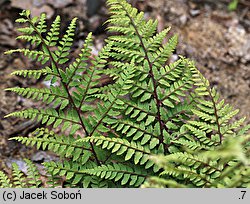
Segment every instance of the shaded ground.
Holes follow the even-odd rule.
[[[228,102],[241,109],[240,116],[247,116],[247,122],[250,122],[250,8],[250,3],[246,0],[241,0],[236,12],[228,12],[227,7],[229,0],[221,0],[217,1],[207,0],[174,0],[170,1],[164,0],[131,0],[130,2],[139,9],[145,11],[145,18],[153,17],[159,19],[159,24],[158,29],[161,30],[165,27],[170,26],[172,27],[171,35],[176,32],[179,34],[179,45],[173,58],[180,54],[195,60],[200,69],[210,81],[212,85],[216,86],[222,96]],[[19,13],[23,9],[30,8],[35,16],[42,12],[46,12],[51,21],[59,13],[62,17],[64,29],[68,24],[70,19],[76,16],[79,18],[79,27],[77,31],[77,38],[74,46],[77,48],[81,45],[88,32],[93,31],[95,44],[92,51],[96,54],[103,44],[103,40],[106,35],[103,23],[107,17],[107,11],[103,0],[26,0],[22,1],[14,0],[10,1],[0,0],[0,168],[8,171],[10,163],[14,161],[18,162],[19,166],[23,165],[22,157],[27,156],[36,162],[40,163],[47,160],[54,159],[53,155],[27,148],[13,141],[7,140],[13,136],[22,135],[28,135],[38,124],[33,123],[13,118],[4,119],[3,117],[10,112],[30,107],[35,107],[39,104],[5,91],[4,88],[16,86],[26,87],[31,86],[41,87],[45,85],[33,80],[25,80],[18,77],[10,76],[11,72],[18,69],[24,69],[38,67],[20,55],[4,56],[3,52],[8,49],[26,46],[21,42],[14,41],[17,34],[14,30],[17,26],[14,22]]]

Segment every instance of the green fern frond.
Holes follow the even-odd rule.
[[[60,23],[61,19],[60,16],[57,16],[53,22],[51,26],[51,28],[46,37],[48,47],[49,46],[53,46],[57,45],[57,42],[59,38],[60,30],[60,25],[61,21]]]
[[[41,39],[36,36],[24,35],[20,35],[22,36],[19,36],[15,39],[20,40],[18,39],[23,40],[29,42],[32,44],[35,44],[37,46],[41,43]],[[19,29],[18,29],[19,31],[21,30]]]
[[[144,181],[147,176],[147,173],[144,171],[138,168],[134,169],[128,166],[121,164],[114,163],[113,165],[109,164],[110,165],[104,165],[96,167],[97,168],[83,170],[84,173],[91,175],[97,176],[103,179],[107,179],[116,182],[120,181],[121,183],[121,185],[128,185],[137,187],[141,185]]]
[[[244,120],[242,119],[235,122],[234,125],[230,125],[230,121],[240,110],[235,110],[228,104],[224,105],[224,100],[219,100],[220,96],[219,95],[214,88],[210,88],[210,84],[208,80],[194,67],[192,69],[193,75],[193,79],[197,87],[196,90],[196,94],[199,96],[195,99],[197,104],[195,109],[191,111],[198,117],[200,122],[192,122],[190,123],[193,127],[198,126],[199,129],[205,130],[204,132],[208,133],[211,132],[212,136],[218,136],[221,143],[223,138],[235,131],[243,124]],[[203,97],[205,96],[209,98],[209,102]]]
[[[12,185],[9,178],[8,177],[4,172],[0,171],[0,188],[12,188]]]
[[[153,36],[149,39],[148,40],[148,44],[146,48],[149,51],[154,51],[160,48],[158,47],[161,47],[164,39],[165,39],[171,28],[172,27],[169,27],[163,30],[159,33],[154,36]],[[174,48],[176,47],[174,46],[173,46]]]
[[[24,159],[26,167],[27,167],[27,175],[22,172],[19,168],[19,167],[16,163],[12,163],[12,178],[10,179],[7,177],[8,176],[1,171],[0,172],[0,187],[3,188],[14,188],[12,187],[19,188],[37,188],[41,186],[40,174],[35,164],[33,164],[30,160],[26,159]]]
[[[88,176],[85,171],[87,169],[91,169],[97,166],[96,165],[94,162],[87,162],[87,163],[83,165],[79,163],[74,162],[74,163],[66,161],[63,162],[48,162],[44,163],[44,165],[47,169],[49,173],[50,173],[52,178],[56,178],[56,176],[61,176],[59,177],[65,176],[68,182],[70,182],[72,186],[77,185],[79,185],[83,187],[88,187],[93,183],[95,183],[96,179],[96,178]],[[105,187],[106,185],[102,186]]]
[[[34,188],[38,188],[41,184],[40,176],[39,172],[37,168],[30,160],[26,159],[24,160],[27,165],[28,173],[27,180],[28,178],[28,184],[29,184]]]
[[[16,163],[12,163],[13,173],[12,171],[13,180],[13,184],[14,184],[16,188],[23,188],[27,187],[27,183],[23,172],[19,170],[19,168],[17,164]]]
[[[149,177],[143,184],[141,187],[142,188],[167,188],[165,187],[172,188],[187,188],[187,186],[179,183],[173,180],[169,180],[157,177]]]
[[[213,150],[204,151],[200,151],[199,154],[191,154],[186,152],[182,153],[182,152],[171,154],[167,156],[155,156],[152,158],[159,166],[164,168],[164,171],[160,174],[162,178],[153,178],[153,181],[146,183],[147,185],[146,187],[158,185],[171,186],[172,181],[176,184],[186,183],[187,178],[189,181],[188,187],[198,186],[211,187],[246,187],[249,183],[249,158],[248,160],[249,152],[249,144],[246,150],[244,147],[249,140],[249,136],[239,138],[229,138],[220,146]],[[166,175],[170,176],[171,180],[164,176]],[[155,180],[156,184],[153,184]],[[192,183],[194,185],[190,185]]]
[[[7,115],[4,117],[15,117],[26,118],[38,121],[41,121],[42,124],[51,125],[52,123],[54,128],[57,127],[62,124],[62,131],[66,131],[65,130],[70,128],[70,134],[74,134],[79,128],[80,130],[81,123],[80,125],[79,119],[76,112],[72,109],[69,109],[66,114],[62,111],[56,111],[56,110],[51,108],[51,109],[42,110],[32,109],[28,109],[21,111],[14,112]]]
[[[32,77],[36,79],[38,79],[45,75],[52,75],[57,76],[59,76],[54,74],[54,72],[53,74],[50,68],[48,67],[46,67],[46,68],[38,70],[18,70],[11,73],[11,75],[15,75],[20,76],[32,78]]]
[[[67,93],[64,92],[64,91],[57,87],[50,87],[50,89],[45,88],[41,89],[35,88],[23,88],[16,87],[12,88],[8,88],[4,90],[9,91],[11,91],[16,93],[24,97],[33,99],[34,100],[40,100],[46,103],[46,104],[50,104],[53,103],[53,106],[56,107],[60,104],[60,110],[63,110],[69,103],[69,101],[67,97]]]
[[[48,32],[47,31],[46,27],[47,29],[46,21],[46,14],[44,13],[43,12],[40,16],[39,23],[38,21],[37,29],[39,33],[40,34]]]
[[[143,146],[140,145],[135,142],[130,142],[124,139],[116,138],[109,138],[101,136],[99,137],[87,137],[83,139],[77,140],[76,143],[81,142],[91,141],[92,142],[97,146],[101,146],[102,149],[106,149],[110,150],[112,154],[121,155],[125,154],[125,161],[132,160],[132,156],[134,158],[133,161],[136,164],[144,165],[145,164],[146,169],[150,168],[153,164],[151,160],[149,160],[150,151],[149,147]]]
[[[58,46],[58,50],[55,51],[55,57],[54,55],[55,61],[59,64],[64,64],[70,59],[66,58],[69,54],[68,50],[69,51],[72,45],[73,41],[74,33],[76,25],[77,18],[74,18],[71,22],[67,30],[65,35],[63,36],[62,40],[59,41],[60,46]]]
[[[124,104],[120,103],[119,97],[124,96],[129,93],[129,89],[133,88],[132,87],[131,81],[132,82],[131,78],[133,78],[134,74],[133,74],[135,70],[134,71],[133,66],[131,66],[129,70],[124,70],[123,74],[116,83],[116,86],[113,86],[108,96],[108,100],[104,102],[106,103],[104,104],[98,104],[98,105],[97,109],[93,112],[95,113],[95,117],[91,117],[92,121],[92,127],[94,127],[89,130],[89,136],[92,136],[98,130],[102,132],[105,132],[109,130],[102,125],[102,121],[108,116],[114,117],[115,116],[119,114],[120,113],[113,110],[114,105],[116,108],[123,105]]]
[[[92,33],[89,33],[87,37],[84,44],[80,54],[79,53],[79,58],[78,58],[67,68],[66,69],[66,75],[68,76],[68,80],[64,82],[70,85],[70,82],[72,87],[76,85],[76,81],[74,84],[73,83],[71,82],[75,81],[79,80],[82,78],[81,75],[78,74],[87,70],[87,64],[86,62],[89,58],[91,54],[91,49],[89,48],[92,44]],[[78,75],[76,75],[77,72]]]
[[[18,49],[6,51],[5,54],[22,53],[29,58],[33,60],[38,60],[36,61],[41,62],[41,64],[45,64],[49,59],[49,55],[48,55],[42,51],[38,51],[26,49],[22,48],[24,49]]]
[[[36,146],[37,149],[48,150],[53,152],[57,154],[63,158],[72,158],[73,161],[79,161],[83,164],[88,161],[88,160],[92,154],[91,155],[91,150],[89,144],[80,141],[76,143],[74,143],[75,141],[74,137],[70,136],[67,137],[62,135],[57,135],[53,132],[48,130],[49,129],[39,128],[41,129],[37,129],[32,133],[31,137],[14,137],[10,139],[18,141],[23,144],[32,146]]]

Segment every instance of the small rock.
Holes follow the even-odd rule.
[[[173,54],[170,58],[170,63],[172,63],[178,60],[179,58],[180,57],[176,54]]]
[[[250,36],[245,30],[242,26],[231,26],[228,30],[227,35],[226,33],[226,38],[228,41],[228,47],[229,45],[228,52],[229,54],[234,60],[236,63],[239,59],[243,64],[245,64],[250,61]]]
[[[17,0],[12,0],[11,2],[11,6],[15,8],[26,9],[30,10],[32,15],[34,16],[38,16],[42,13],[46,13],[47,14],[47,18],[49,19],[53,16],[54,12],[54,11],[50,5],[45,4],[45,1],[39,0],[27,0],[23,1]],[[57,1],[51,1],[55,3],[51,3],[54,7],[59,6],[57,5],[61,3],[65,1],[63,1],[55,0]],[[49,3],[51,2],[48,0],[46,2]],[[57,2],[59,1],[59,3]]]
[[[174,14],[179,16],[183,14],[182,10],[175,7],[170,7],[170,12]]]
[[[190,10],[191,17],[192,16],[196,16],[200,14],[200,10],[195,10],[194,9]]]
[[[0,70],[5,69],[7,66],[8,64],[7,60],[3,57],[5,56],[1,56],[3,55],[1,52],[0,57]]]
[[[188,4],[191,9],[193,9],[197,8],[197,4],[191,1],[188,1]]]
[[[33,0],[33,5],[37,7],[41,7],[42,6],[46,3],[46,0]]]
[[[20,171],[21,171],[26,174],[28,173],[28,169],[27,165],[23,160],[11,158],[8,158],[6,162],[6,164],[8,168],[12,169],[12,164],[15,163],[18,165]]]
[[[14,40],[12,36],[2,35],[0,35],[0,45],[6,46],[15,47],[16,43],[15,38]]]
[[[11,2],[11,6],[16,8],[27,9],[33,10],[35,6],[36,8],[41,7],[47,4],[49,4],[55,8],[63,8],[72,3],[73,3],[73,0],[27,0],[23,1],[17,0],[12,0]]]
[[[45,152],[41,151],[38,151],[38,152],[34,154],[31,158],[32,161],[39,162],[44,162],[44,161],[48,156]]]
[[[13,47],[14,46],[16,45],[16,42],[12,35],[13,35],[13,26],[12,22],[8,19],[3,19],[0,23],[0,45],[9,46]]]
[[[38,16],[42,13],[46,13],[48,19],[52,18],[54,14],[54,10],[51,6],[47,5],[43,5],[42,7],[33,7],[31,11],[32,15],[34,16]]]
[[[51,5],[55,8],[63,8],[70,4],[71,4],[75,1],[71,0],[46,0],[47,3]]]
[[[0,0],[0,5],[1,5],[8,1],[9,0]]]
[[[25,68],[25,65],[23,61],[19,58],[15,58],[13,62],[13,67],[16,68],[23,68],[21,69]]]
[[[98,50],[95,46],[92,46],[91,49],[91,54],[94,56],[98,56],[99,51]]]
[[[101,26],[101,17],[99,15],[95,15],[90,18],[89,19],[89,27],[90,31],[95,32],[98,28],[99,27]]]
[[[97,50],[99,50],[100,51],[103,47],[104,46],[103,43],[104,43],[103,40],[98,38],[98,39],[95,40],[95,42],[96,46],[95,46]]]
[[[3,20],[2,20],[0,24],[0,33],[3,34],[10,35],[12,34],[13,26],[12,22],[8,19],[7,18]]]
[[[17,0],[12,0],[11,2],[11,6],[15,8],[26,9],[32,8],[33,6],[33,0],[27,0],[23,1]]]
[[[44,162],[48,162],[54,160],[52,161],[57,161],[58,159],[57,157],[50,155],[43,151],[38,151],[38,152],[34,154],[31,158],[32,161],[40,163],[41,161],[41,163]]]
[[[99,8],[100,9],[102,1],[101,3],[101,0],[87,0],[86,4],[87,8],[87,14],[88,16],[92,16],[98,13]]]
[[[182,15],[180,18],[180,21],[182,25],[185,25],[186,24],[188,19],[186,15]]]

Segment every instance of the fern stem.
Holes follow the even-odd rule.
[[[29,23],[32,27],[36,33],[37,33],[43,44],[47,50],[49,54],[50,58],[52,62],[55,66],[60,78],[61,80],[62,78],[59,69],[58,64],[59,63],[55,61],[52,55],[51,51],[41,35],[41,33],[37,30],[36,26],[32,23],[32,21],[28,16],[27,18]],[[80,108],[77,108],[71,95],[69,91],[69,89],[66,83],[62,82],[64,81],[62,79],[61,82],[67,93],[69,98],[69,100],[73,106],[73,107],[76,111],[78,115],[81,125],[85,132],[86,136],[89,136],[89,134],[85,126],[81,117],[80,110]],[[92,150],[92,152],[98,164],[99,166],[100,164],[100,162],[95,151],[92,143],[90,142]]]
[[[45,142],[49,143],[60,144],[61,146],[65,145],[68,146],[69,144],[69,143],[57,141],[58,140],[52,141],[54,140],[45,139],[41,139],[34,137],[32,137],[32,141],[41,142]],[[92,150],[79,145],[70,144],[71,147],[77,148],[81,148],[83,150],[90,151]],[[15,140],[20,141],[20,137],[14,137],[10,138],[10,140]],[[25,141],[25,142],[29,140],[27,139],[23,141]],[[22,138],[26,138],[28,137],[24,137]]]
[[[218,128],[218,132],[220,139],[220,145],[222,142],[222,138],[223,136],[221,132],[221,127],[219,122],[219,118],[216,106],[216,104],[213,97],[210,89],[208,88],[207,88],[209,95],[213,104],[214,112],[216,120],[216,123]]]
[[[182,170],[184,169],[180,170],[184,173],[186,173],[188,175],[192,175],[197,176],[197,179],[199,175],[199,178],[203,180],[205,182],[204,186],[205,185],[205,187],[208,187],[206,185],[209,184],[211,185],[211,181],[207,180],[210,178],[205,176],[207,175],[199,174],[197,172],[193,172],[192,169],[188,170]],[[193,181],[189,179],[190,183],[191,182]],[[178,169],[178,167],[175,168]]]
[[[100,160],[99,160],[95,150],[94,147],[93,142],[90,142],[92,152],[99,167],[101,164]]]
[[[106,158],[103,162],[103,164],[105,164],[113,154],[112,151]]]
[[[140,112],[143,112],[150,116],[154,116],[156,115],[151,112],[149,112],[142,108],[140,108],[132,103],[130,102],[132,101],[128,101],[123,98],[120,98],[120,100],[122,100],[125,104],[134,108],[140,110]]]
[[[115,172],[120,173],[133,175],[140,176],[146,178],[150,176],[151,175],[146,175],[134,172],[132,172],[124,170],[114,170],[116,169],[113,170],[109,169],[110,172]],[[87,171],[89,169],[80,171],[78,172],[80,173],[86,174],[93,175]]]
[[[87,96],[87,93],[91,83],[94,73],[95,70],[92,71],[94,72],[92,72],[87,85],[84,92],[80,103],[79,107],[80,109],[82,105],[86,96]]]
[[[110,105],[109,107],[102,116],[99,120],[97,124],[95,125],[93,129],[90,133],[89,136],[91,137],[94,133],[95,131],[101,123],[111,109],[114,104],[120,93],[120,90],[117,94],[117,95],[113,100],[113,101]]]
[[[162,101],[163,101],[168,98],[170,97],[168,96],[170,96],[175,92],[182,89],[184,87],[188,84],[188,81],[185,81],[185,83],[182,83],[184,84],[180,86],[176,89],[171,92],[170,92],[164,97],[163,97]]]
[[[160,112],[160,108],[162,104],[162,103],[158,96],[157,91],[157,83],[154,76],[153,71],[153,67],[152,62],[151,62],[147,53],[147,50],[143,42],[142,37],[139,32],[136,25],[135,24],[133,19],[130,15],[126,8],[125,9],[124,5],[119,2],[118,4],[123,8],[126,13],[126,14],[130,20],[132,25],[134,28],[136,33],[140,40],[140,43],[145,54],[145,58],[147,61],[149,65],[150,70],[149,71],[149,76],[152,78],[154,90],[153,95],[156,101],[157,109],[157,118],[159,122],[160,126],[160,133],[161,131],[160,138],[160,143],[163,143],[164,139],[163,132],[164,129],[168,129],[167,128],[161,118]],[[168,145],[165,146],[167,149],[164,149],[165,152],[168,149],[168,146]]]
[[[132,124],[124,121],[122,123],[126,125],[128,125],[132,127],[133,128],[135,128],[146,134],[148,134],[155,138],[159,138],[151,132],[140,128],[135,125]]]

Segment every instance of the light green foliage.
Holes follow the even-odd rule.
[[[29,11],[23,11],[17,22],[27,25],[18,30],[24,34],[17,39],[25,40],[37,46],[35,50],[21,49],[7,51],[6,54],[19,52],[42,64],[41,69],[14,71],[14,75],[26,77],[40,78],[46,81],[50,81],[50,88],[39,89],[30,87],[24,88],[15,87],[6,89],[25,97],[45,103],[47,108],[43,109],[31,108],[8,114],[6,117],[15,116],[40,121],[44,128],[39,128],[32,133],[30,138],[20,136],[12,138],[26,145],[34,146],[38,149],[49,150],[55,153],[60,157],[60,161],[45,162],[48,179],[47,186],[54,187],[60,185],[60,178],[64,177],[63,187],[139,187],[142,183],[144,187],[246,187],[249,182],[249,137],[246,136],[250,126],[243,127],[244,118],[237,120],[233,117],[239,112],[221,100],[217,92],[197,69],[192,61],[181,56],[173,63],[168,62],[177,44],[177,35],[172,36],[165,45],[163,42],[170,29],[169,27],[157,34],[157,21],[145,20],[143,12],[139,12],[124,0],[107,0],[111,16],[108,21],[108,30],[112,35],[106,39],[106,44],[97,56],[91,56],[92,37],[90,33],[86,38],[80,53],[76,60],[69,56],[77,22],[76,17],[72,20],[65,34],[60,39],[60,16],[56,18],[48,30],[44,13],[39,17],[31,18]],[[27,179],[14,164],[13,173],[15,187],[40,187],[39,175],[31,161],[26,161],[29,168]],[[0,181],[3,187],[9,186],[11,181],[1,172]],[[105,85],[100,83],[101,76],[109,76],[113,81]],[[60,135],[54,133],[51,129],[60,127]],[[22,182],[28,179],[28,183]]]
[[[1,183],[0,188],[9,188],[13,187],[11,183],[10,184],[10,180],[1,170],[0,173],[0,185]]]
[[[35,164],[33,164],[30,160],[26,159],[25,160],[26,166],[28,171],[27,171],[25,175],[19,168],[17,164],[15,163],[12,164],[12,177],[10,180],[1,170],[0,173],[0,188],[37,188],[41,186],[40,174]]]
[[[225,187],[230,188],[234,188],[239,186],[244,187],[249,187],[250,181],[250,171],[249,166],[250,162],[249,157],[249,145],[250,135],[247,136],[227,139],[221,146],[209,151],[198,151],[194,153],[181,152],[175,153],[165,156],[153,156],[152,159],[157,164],[165,170],[160,174],[162,178],[156,177],[150,177],[143,185],[143,187],[204,187],[208,188],[215,187],[220,188]]]
[[[238,6],[239,0],[233,0],[229,3],[228,8],[229,9],[227,10],[232,11],[236,10]]]

